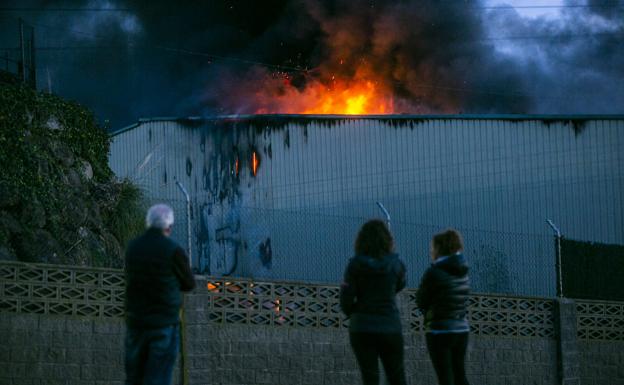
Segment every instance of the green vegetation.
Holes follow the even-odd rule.
[[[0,84],[0,206],[0,259],[14,259],[24,261],[118,267],[122,265],[123,248],[128,240],[139,232],[142,226],[144,208],[140,190],[127,181],[116,181],[108,165],[109,136],[95,121],[93,114],[78,104],[66,101],[54,95],[39,93],[26,87]]]

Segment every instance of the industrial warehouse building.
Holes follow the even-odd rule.
[[[550,218],[566,238],[611,244],[624,244],[624,116],[353,116],[257,115],[174,119],[170,118],[145,119],[112,134],[110,166],[120,178],[129,178],[143,188],[150,202],[164,201],[176,208],[175,240],[187,245],[187,221],[185,196],[178,184],[186,189],[190,197],[190,230],[193,267],[202,274],[339,283],[348,258],[352,256],[353,240],[360,225],[369,217],[386,217],[375,202],[381,202],[390,215],[397,251],[407,261],[410,286],[414,286],[429,263],[428,245],[431,234],[451,226],[463,231],[475,290],[545,296],[555,295],[556,250],[553,231],[545,221]]]

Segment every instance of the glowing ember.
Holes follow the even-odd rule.
[[[280,299],[276,299],[275,304],[275,305],[274,309],[276,313],[279,313],[281,309],[281,303]]]
[[[252,170],[253,176],[256,176],[258,167],[259,165],[259,160],[257,155],[255,151],[252,154]]]

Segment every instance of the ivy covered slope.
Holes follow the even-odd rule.
[[[30,88],[0,84],[0,259],[62,264],[119,267],[123,262],[123,249],[127,240],[141,230],[143,212],[140,191],[128,182],[116,180],[108,165],[109,138],[106,132],[96,125],[93,115],[83,107],[53,95],[38,93]]]

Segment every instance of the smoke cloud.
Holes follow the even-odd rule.
[[[130,0],[44,1],[23,2],[14,0],[13,7],[39,7],[40,11],[0,13],[2,45],[16,44],[8,22],[21,16],[36,29],[39,87],[76,100],[94,109],[100,120],[110,119],[112,129],[121,127],[141,117],[186,115],[302,112],[325,91],[363,84],[384,100],[382,107],[397,113],[478,113],[607,114],[624,112],[624,7],[612,6],[598,0],[567,2],[589,6],[562,8],[559,18],[526,18],[511,7],[493,9],[478,0],[455,1],[291,0],[207,2],[190,2],[182,6],[166,1],[143,2]],[[52,9],[73,8],[125,9],[111,12],[59,12]]]

